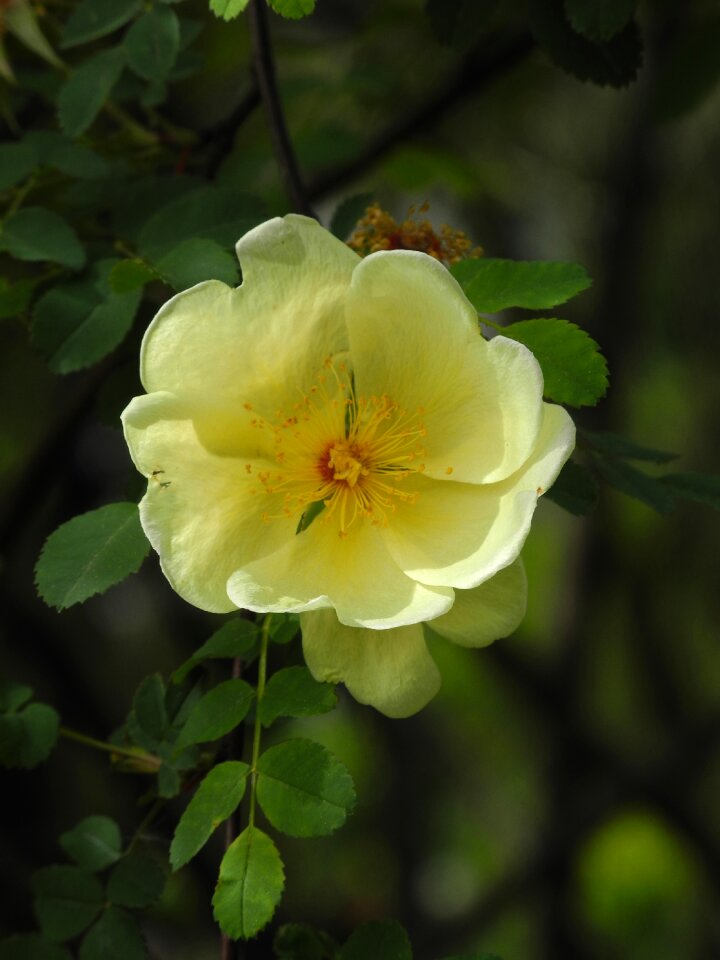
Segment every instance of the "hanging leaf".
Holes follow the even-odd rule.
[[[596,456],[593,461],[599,473],[607,483],[624,493],[646,504],[661,514],[667,514],[671,512],[674,506],[675,499],[669,488],[663,484],[662,480],[651,476],[638,470],[627,463],[620,460]]]
[[[301,717],[325,713],[333,709],[337,703],[337,696],[331,684],[318,682],[312,676],[307,668],[303,666],[283,668],[273,674],[267,684],[262,701],[259,706],[259,714],[263,726],[269,726],[279,717]]]
[[[73,228],[56,213],[41,207],[23,207],[4,221],[0,235],[0,250],[4,251],[19,260],[32,261],[51,261],[78,270],[84,265],[86,257],[85,252]]]
[[[218,882],[213,899],[214,916],[223,931],[233,939],[247,939],[256,935],[271,919],[280,899],[284,885],[284,875],[282,862],[273,841],[257,827],[250,826],[228,848],[221,863]]]
[[[60,835],[60,843],[63,848],[82,869],[92,872],[102,870],[116,862],[121,854],[121,836],[119,827],[115,821],[105,816],[93,815],[82,820],[71,830]]]
[[[720,476],[693,472],[669,474],[663,476],[659,479],[669,491],[677,497],[705,504],[716,509],[720,509]]]
[[[588,430],[584,428],[579,432],[582,441],[587,442],[595,449],[609,456],[617,458],[642,461],[647,461],[659,464],[667,463],[677,458],[678,454],[646,447],[617,434],[607,431],[600,432]]]
[[[548,309],[565,302],[590,286],[592,282],[583,267],[578,264],[562,262],[526,261],[481,258],[461,261],[451,266],[450,271],[460,284],[465,294],[479,313],[496,313],[511,307],[519,307],[529,309]]]
[[[522,343],[532,351],[541,367],[544,381],[544,396],[552,401],[578,407],[596,404],[607,391],[608,383],[607,363],[601,353],[598,345],[587,333],[568,321],[557,318],[540,318],[514,323],[502,329],[503,335]]]
[[[624,87],[635,79],[642,64],[642,44],[639,31],[635,22],[630,20],[621,31],[605,42],[590,40],[573,30],[565,15],[563,0],[530,0],[528,10],[531,29],[537,41],[557,66],[582,81],[590,81],[601,86]]]
[[[92,365],[114,350],[123,340],[132,326],[141,298],[140,290],[124,293],[110,293],[104,298],[98,291],[96,282],[91,276],[72,283],[55,286],[41,297],[35,305],[32,332],[33,344],[55,373],[66,374]]]
[[[178,20],[176,14],[167,7],[156,5],[137,19],[128,32],[124,40],[124,47],[129,67],[144,79],[151,81],[162,81],[168,76],[174,65],[179,51],[180,35]]]
[[[79,960],[147,960],[147,950],[137,921],[133,915],[117,907],[110,907],[104,911],[101,917],[84,938],[79,950]]]
[[[245,10],[250,0],[210,0],[210,9],[216,16],[228,21],[236,17]]]
[[[595,0],[564,0],[565,9],[568,19],[574,30],[591,40],[608,41],[623,29],[631,19],[635,11],[637,0],[603,0],[599,2]]]
[[[220,684],[203,696],[192,709],[177,741],[176,749],[186,745],[215,740],[225,735],[241,723],[247,714],[256,693],[249,684],[240,679],[231,679]]]
[[[157,262],[157,272],[177,291],[181,291],[205,280],[216,279],[234,287],[240,282],[238,260],[214,240],[203,238],[189,238],[174,248]]]
[[[412,949],[406,931],[397,921],[391,920],[368,922],[355,929],[340,951],[338,960],[394,960],[412,960]]]
[[[61,610],[104,591],[138,570],[150,547],[141,528],[137,505],[132,503],[114,503],[76,517],[62,525],[47,539],[35,569],[37,589],[44,602]]]
[[[59,718],[57,712],[48,705],[40,703],[32,703],[19,712],[12,711],[0,716],[0,763],[5,767],[28,769],[34,768],[48,758],[57,741],[59,729]]]
[[[236,657],[247,657],[256,647],[258,635],[257,625],[241,618],[235,618],[224,625],[218,630],[186,661],[173,673],[172,678],[175,683],[181,683],[195,666],[207,659],[232,659]]]
[[[141,7],[141,0],[102,0],[102,4],[94,0],[81,0],[73,10],[62,31],[61,48],[66,49],[82,44],[90,42],[111,33],[131,20]]]
[[[125,55],[122,48],[111,48],[97,54],[86,61],[72,73],[60,90],[58,97],[58,115],[61,128],[66,135],[72,138],[78,137],[89,128],[108,99],[113,88],[121,76],[125,63]]]
[[[36,151],[27,142],[0,144],[0,191],[4,191],[25,179],[32,173],[37,166],[38,162]]]
[[[316,0],[268,0],[270,7],[277,13],[284,17],[292,19],[299,19],[309,15],[314,11]]]
[[[205,844],[219,824],[230,817],[240,803],[245,792],[247,778],[250,768],[247,764],[237,761],[229,761],[216,765],[205,777],[199,786],[177,825],[170,849],[170,862],[173,870],[177,870],[191,859]]]
[[[344,823],[355,802],[355,793],[352,778],[344,765],[322,745],[309,740],[293,739],[270,748],[258,760],[257,799],[265,814],[275,828],[292,836],[303,837],[326,835],[333,832]]]
[[[51,940],[65,941],[72,938],[86,929],[100,912],[104,901],[102,886],[94,876],[72,866],[49,866],[36,871],[32,879],[32,886],[35,899],[35,909],[43,934]]]
[[[563,468],[559,476],[545,496],[567,511],[578,516],[588,515],[597,506],[598,496],[597,483],[592,474],[587,468],[569,460]]]
[[[138,247],[141,253],[149,259],[156,262],[186,239],[201,237],[215,241],[223,247],[232,248],[239,237],[261,221],[265,215],[263,204],[255,198],[238,192],[235,188],[223,188],[207,185],[191,191],[163,206],[146,221],[138,236]]]

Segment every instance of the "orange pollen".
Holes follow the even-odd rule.
[[[313,503],[325,507],[313,522],[337,524],[339,537],[347,536],[349,528],[366,520],[374,525],[385,526],[399,503],[414,503],[418,495],[403,482],[412,474],[423,472],[425,451],[420,442],[427,432],[419,411],[406,411],[386,395],[365,397],[356,395],[352,375],[344,362],[336,363],[330,358],[324,365],[326,371],[316,378],[316,383],[292,406],[297,413],[291,416],[279,409],[274,423],[258,419],[252,424],[259,429],[268,428],[274,433],[276,463],[282,464],[282,473],[268,470],[252,471],[268,494],[278,499],[263,515],[263,519],[294,519],[302,530],[302,517]]]

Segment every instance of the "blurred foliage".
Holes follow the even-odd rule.
[[[494,259],[583,262],[596,283],[564,312],[603,346],[613,379],[609,399],[577,416],[585,430],[581,457],[553,496],[581,520],[545,502],[525,551],[531,594],[527,621],[513,638],[479,654],[437,644],[444,690],[420,717],[388,722],[342,697],[334,713],[295,717],[267,733],[268,753],[286,736],[320,742],[352,776],[361,802],[337,837],[281,840],[288,886],[278,916],[313,927],[262,933],[243,956],[330,956],[353,957],[351,929],[393,915],[406,926],[417,960],[496,953],[508,960],[601,959],[614,952],[632,960],[699,960],[720,954],[719,704],[718,595],[712,575],[718,517],[686,497],[717,504],[719,384],[717,286],[720,40],[717,12],[708,2],[545,0],[478,4],[467,0],[337,0],[299,22],[272,16],[271,29],[281,94],[308,198],[323,221],[348,235],[357,196],[376,198],[400,220],[411,205],[428,199],[433,222],[461,228]],[[218,955],[209,903],[223,847],[217,832],[184,870],[166,877],[160,868],[183,810],[187,755],[176,752],[178,732],[201,692],[181,683],[142,682],[149,673],[169,677],[187,657],[211,681],[231,682],[227,660],[255,642],[236,627],[198,651],[219,624],[175,598],[150,560],[139,574],[59,616],[36,599],[33,567],[48,533],[77,515],[138,499],[141,490],[118,429],[118,413],[140,388],[136,362],[141,334],[162,301],[205,276],[238,282],[231,245],[246,228],[292,204],[276,164],[251,67],[251,42],[243,3],[204,2],[13,2],[0,8],[2,250],[0,288],[2,668],[17,684],[2,685],[1,748],[23,770],[3,771],[5,887],[0,937],[41,927],[57,939],[84,934],[81,958],[141,954],[140,926],[151,956],[193,960]],[[27,932],[2,944],[7,956],[67,959],[69,951]],[[170,801],[139,849],[132,847],[152,776]],[[39,766],[56,739],[59,713],[64,724],[115,744],[107,757],[65,741]],[[301,669],[297,643],[271,645],[272,668]],[[272,8],[288,17],[310,13],[313,3],[276,1]],[[74,914],[66,914],[63,890],[77,891],[81,873],[86,895]],[[142,560],[131,542],[128,570]]]

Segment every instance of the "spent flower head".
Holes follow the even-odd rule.
[[[420,710],[439,688],[439,675],[424,641],[422,621],[453,642],[480,647],[516,628],[525,610],[526,584],[519,556],[539,496],[551,485],[574,446],[574,427],[565,409],[542,401],[543,381],[537,361],[523,345],[499,336],[488,342],[481,335],[475,311],[442,263],[422,251],[382,250],[363,259],[312,220],[294,215],[260,224],[237,243],[244,281],[237,290],[210,280],[174,297],[159,312],[142,341],[141,376],[148,394],[133,399],[122,417],[134,463],[150,482],[140,508],[143,526],[172,585],[182,597],[208,611],[300,612],[305,658],[316,679],[343,681],[357,698],[394,717]]]

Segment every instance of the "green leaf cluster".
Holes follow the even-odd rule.
[[[6,767],[28,769],[34,768],[45,760],[52,751],[58,738],[59,726],[59,718],[57,712],[47,704],[35,702],[29,703],[33,692],[31,688],[0,676],[0,764]]]
[[[159,899],[165,884],[165,872],[159,861],[142,848],[131,844],[123,851],[120,830],[115,820],[102,816],[90,816],[61,836],[60,843],[75,863],[51,865],[36,871],[32,878],[35,912],[41,932],[8,939],[1,944],[2,956],[28,957],[33,960],[63,960],[70,955],[61,944],[81,937],[78,958],[86,960],[145,960],[148,952],[134,911],[145,908]]]

